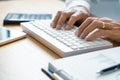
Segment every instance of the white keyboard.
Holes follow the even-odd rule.
[[[50,27],[50,21],[48,20],[40,20],[42,21],[37,21],[22,23],[21,24],[22,27],[24,32],[25,32],[34,38],[39,41],[53,51],[57,54],[61,56],[61,57],[65,57],[74,55],[78,54],[85,53],[98,50],[105,49],[113,47],[112,43],[109,42],[105,40],[101,39],[100,38],[93,41],[86,41],[75,36],[75,32],[77,28],[78,27],[75,27],[71,30],[63,30],[65,29],[57,30]]]

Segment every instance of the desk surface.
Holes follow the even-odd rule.
[[[50,80],[48,77],[41,72],[41,68],[48,65],[48,62],[52,60],[60,58],[60,57],[43,45],[41,44],[37,41],[32,38],[33,37],[27,36],[27,38],[22,39],[6,45],[0,47],[0,80]],[[11,0],[7,1],[3,0],[5,1],[0,1],[0,7],[1,5],[0,14],[0,25],[2,25],[4,17],[5,17],[7,13],[11,12],[26,13],[51,13],[54,15],[57,11],[58,10],[62,9],[64,7],[64,3],[61,2],[57,0]],[[17,30],[22,30],[20,26],[21,25],[7,25],[5,27]]]

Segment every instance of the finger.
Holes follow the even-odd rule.
[[[102,22],[103,21],[99,21],[99,23],[102,23],[102,26],[100,26],[97,28],[108,30],[112,30],[115,26],[115,24]]]
[[[81,20],[83,18],[84,14],[85,13],[80,12],[82,13],[79,12],[74,13],[70,18],[69,21],[68,20],[66,27],[64,28],[68,30],[72,28],[73,28],[73,26],[77,20]]]
[[[119,28],[120,24],[116,22],[112,22],[110,23],[105,23],[105,29],[110,30],[114,29],[115,30],[120,30],[120,26]]]
[[[102,26],[100,27],[101,29],[112,30],[113,29],[115,25],[114,24],[102,22]]]
[[[81,18],[81,14],[80,16],[79,13],[76,13],[72,15],[67,23],[66,27],[64,28],[67,30],[71,29],[76,21],[80,18]]]
[[[120,27],[113,27],[113,30],[120,30]]]
[[[64,26],[62,25],[66,23],[66,21],[69,17],[70,16],[73,14],[70,12],[62,12],[57,24],[56,29],[61,29],[62,26]]]
[[[94,20],[82,33],[80,37],[83,39],[90,33],[96,29],[98,28],[101,29],[108,30],[112,30],[114,28],[112,24],[108,23],[104,23],[104,22],[98,20]],[[118,29],[118,28],[117,27],[117,29]]]
[[[54,28],[55,28],[59,19],[62,12],[63,11],[58,11],[55,17],[51,23],[50,26]]]
[[[91,24],[87,26],[89,27],[85,28],[80,37],[81,38],[83,39],[89,34],[93,31],[98,28],[101,28],[103,26],[101,21],[93,20]]]
[[[114,21],[112,20],[114,19],[111,19],[107,17],[103,17],[98,19],[101,21],[109,23]]]
[[[89,41],[95,40],[96,39],[100,37],[105,35],[106,30],[99,29],[101,30],[98,30],[90,35],[88,36],[87,36],[86,40]],[[107,33],[106,32],[106,34],[107,34]]]
[[[115,40],[116,40],[116,37],[114,36],[112,31],[110,30],[105,30],[99,29],[101,30],[98,30],[92,34],[87,37],[86,40],[89,41],[94,40],[98,38],[103,36],[110,39]]]
[[[80,37],[81,34],[87,26],[91,24],[91,22],[95,19],[96,19],[98,18],[90,17],[88,18],[80,25],[78,29],[75,33],[76,36]]]

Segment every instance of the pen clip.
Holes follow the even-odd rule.
[[[98,71],[97,74],[100,75],[106,74],[109,73],[114,72],[120,69],[120,64],[115,64],[117,65],[113,65],[111,66]]]
[[[53,80],[65,80],[57,74],[55,73],[54,72],[52,78],[53,76]]]

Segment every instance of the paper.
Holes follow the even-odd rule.
[[[120,79],[120,71],[118,71],[108,74],[99,76],[97,75],[97,71],[110,66],[115,64],[120,63],[120,47],[116,47],[118,48],[114,48],[98,51],[92,52],[85,54],[74,56],[66,58],[55,60],[57,61],[50,62],[49,67],[50,70],[54,72],[56,70],[57,70],[61,69],[65,71],[71,75],[77,80],[81,80],[80,78],[84,79],[85,80],[120,80],[119,77]]]

